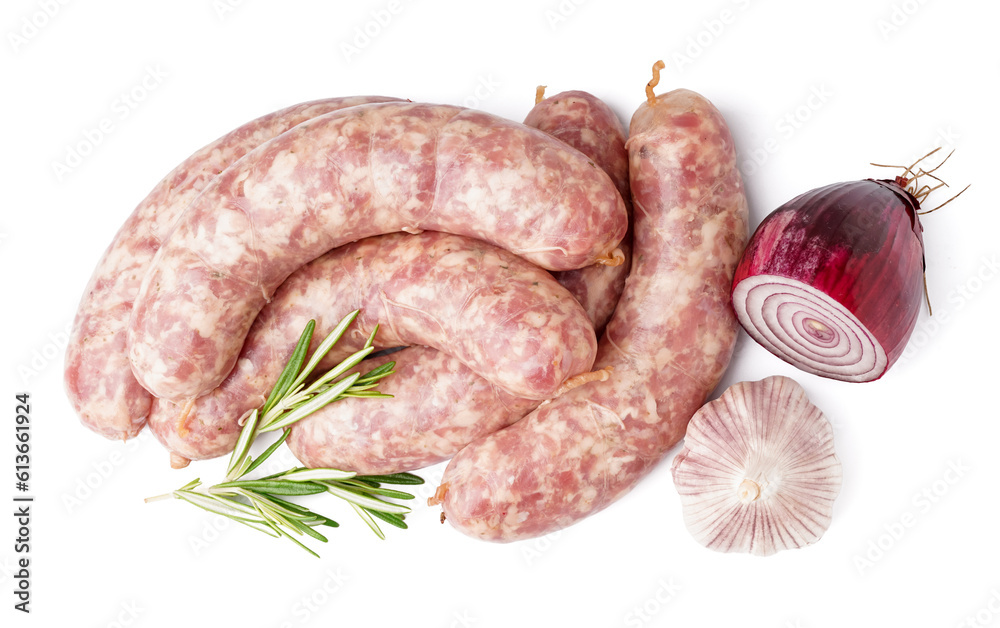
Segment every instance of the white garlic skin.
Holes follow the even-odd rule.
[[[843,471],[834,451],[832,426],[820,410],[810,403],[803,389],[791,378],[774,376],[755,382],[740,382],[730,387],[719,398],[704,405],[689,422],[683,448],[674,459],[672,473],[681,501],[687,528],[697,541],[713,550],[766,555],[815,543],[830,526],[834,501],[840,490]]]

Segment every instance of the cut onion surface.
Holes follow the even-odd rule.
[[[908,180],[899,176],[896,180],[868,180],[839,183],[811,190],[789,201],[764,219],[750,240],[735,274],[732,298],[739,321],[752,338],[776,356],[809,373],[849,382],[865,382],[879,379],[900,356],[917,322],[923,290],[924,254],[917,198],[906,188]]]

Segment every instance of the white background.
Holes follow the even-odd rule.
[[[987,1],[850,0],[812,4],[788,0],[691,2],[513,1],[498,3],[369,0],[353,3],[186,0],[156,3],[8,0],[0,13],[3,135],[0,234],[2,368],[0,403],[0,501],[14,497],[14,394],[28,390],[33,395],[31,616],[13,612],[14,520],[0,516],[0,624],[20,626],[333,625],[500,626],[944,626],[1000,624],[998,411],[995,404],[1000,213],[996,200],[997,145],[998,5]],[[200,146],[251,118],[296,102],[327,96],[377,94],[477,107],[515,119],[524,118],[540,82],[550,91],[585,89],[609,102],[625,122],[640,102],[653,60],[667,61],[659,92],[683,86],[704,94],[724,112],[736,138],[751,204],[751,225],[797,193],[832,182],[893,174],[868,162],[908,163],[938,144],[958,151],[940,173],[955,187],[974,184],[960,200],[924,218],[928,282],[935,315],[923,311],[906,357],[876,384],[844,384],[797,372],[742,336],[725,384],[779,373],[796,378],[833,423],[845,480],[830,529],[817,545],[764,558],[714,553],[694,543],[684,527],[667,460],[630,495],[604,512],[549,538],[507,545],[479,543],[438,522],[438,510],[417,504],[407,531],[394,530],[381,542],[339,503],[326,509],[343,524],[315,560],[291,545],[214,519],[180,501],[144,504],[142,498],[178,487],[197,475],[210,480],[222,474],[219,460],[172,471],[162,448],[148,435],[126,444],[106,441],[81,427],[62,392],[62,345],[83,289],[101,253],[127,215],[165,173]],[[72,171],[59,177],[52,167],[106,118],[112,127]],[[425,499],[443,470],[425,469]],[[141,95],[123,108],[122,93]]]

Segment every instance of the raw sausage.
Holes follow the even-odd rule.
[[[538,401],[511,396],[470,371],[460,360],[426,347],[409,347],[393,354],[397,372],[381,383],[380,389],[394,397],[373,403],[360,399],[347,399],[330,405],[292,426],[287,443],[298,459],[309,467],[332,467],[372,474],[389,473],[413,470],[446,460],[475,438],[493,432],[520,419],[538,405]],[[590,93],[575,91],[562,93],[538,102],[525,119],[525,124],[547,132],[587,155],[611,176],[630,209],[624,127],[609,107]],[[616,267],[597,265],[552,274],[583,306],[596,329],[603,329],[620,295],[628,268],[629,235],[621,244],[627,263]]]
[[[441,502],[447,519],[459,530],[473,537],[504,542],[539,536],[567,526],[608,506],[630,490],[683,435],[687,421],[717,384],[730,359],[738,328],[727,296],[732,275],[747,238],[747,206],[730,134],[720,113],[707,100],[688,90],[675,90],[641,106],[633,116],[628,144],[631,187],[635,212],[633,266],[621,298],[600,345],[596,368],[612,367],[611,378],[575,388],[511,426],[472,443],[451,459],[432,504]]]
[[[479,240],[429,230],[419,235],[397,233],[369,238],[332,250],[293,274],[280,288],[256,320],[242,350],[237,367],[217,390],[180,407],[158,399],[150,424],[155,433],[175,453],[189,459],[210,457],[228,452],[235,443],[237,419],[248,410],[260,405],[280,372],[307,321],[317,320],[313,349],[341,318],[356,308],[362,313],[319,367],[331,366],[363,346],[377,323],[376,346],[426,345],[451,354],[486,381],[518,396],[540,400],[551,397],[567,378],[588,371],[595,357],[597,342],[593,328],[581,305],[545,271],[509,252]]]
[[[626,132],[619,118],[607,104],[595,96],[585,91],[574,90],[563,92],[538,101],[525,117],[524,124],[538,129],[566,143],[589,157],[608,174],[629,206],[628,156],[625,148]]]
[[[326,99],[298,104],[261,117],[247,123],[207,145],[186,159],[164,178],[136,208],[117,234],[99,262],[81,299],[67,348],[64,380],[68,396],[81,421],[92,430],[109,438],[126,439],[136,436],[146,423],[152,397],[135,379],[126,355],[125,331],[140,284],[153,257],[178,217],[199,192],[226,167],[260,144],[312,117],[360,104],[400,100],[376,95]]]
[[[315,118],[257,148],[217,178],[185,213],[145,277],[134,307],[128,334],[129,359],[140,383],[159,397],[176,402],[189,400],[215,388],[231,371],[252,321],[280,283],[299,267],[328,250],[363,237],[395,231],[439,230],[485,239],[550,269],[582,267],[608,257],[625,234],[627,220],[623,201],[608,176],[578,152],[539,131],[481,112],[443,105],[391,104],[367,105]]]
[[[511,395],[492,385],[449,354],[428,347],[411,346],[384,358],[396,361],[395,373],[380,383],[379,390],[394,397],[375,401],[346,397],[293,425],[286,443],[297,458],[307,467],[331,467],[366,474],[386,474],[419,469],[448,459],[463,446],[480,436],[489,434],[518,420],[536,407],[540,402]]]
[[[628,157],[625,149],[626,133],[618,117],[606,103],[589,93],[577,90],[563,92],[539,101],[526,117],[523,123],[552,135],[587,155],[610,176],[625,201],[627,213],[631,216],[631,207],[628,178]],[[620,246],[623,256],[623,263],[617,266],[598,264],[578,269],[553,273],[555,277],[584,307],[594,324],[599,337],[612,314],[623,289],[630,265],[631,236],[628,232]]]
[[[601,510],[628,492],[684,434],[686,423],[717,384],[731,357],[738,327],[727,295],[733,272],[747,238],[747,206],[730,133],[720,113],[705,98],[686,90],[676,90],[652,99],[640,107],[632,118],[628,143],[631,188],[635,212],[633,266],[621,299],[600,344],[596,368],[613,367],[609,380],[584,384],[545,404],[514,425],[473,442],[451,459],[432,503],[442,503],[447,520],[459,530],[475,538],[504,542],[539,536],[567,526]]]

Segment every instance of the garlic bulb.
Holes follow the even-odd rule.
[[[769,555],[784,549],[801,547],[816,542],[830,525],[833,503],[840,490],[842,470],[834,451],[832,427],[820,410],[810,403],[803,389],[791,378],[775,376],[756,382],[741,382],[729,387],[717,400],[707,403],[690,419],[682,451],[675,457],[672,468],[675,486],[680,494],[686,526],[697,541],[714,550]]]

